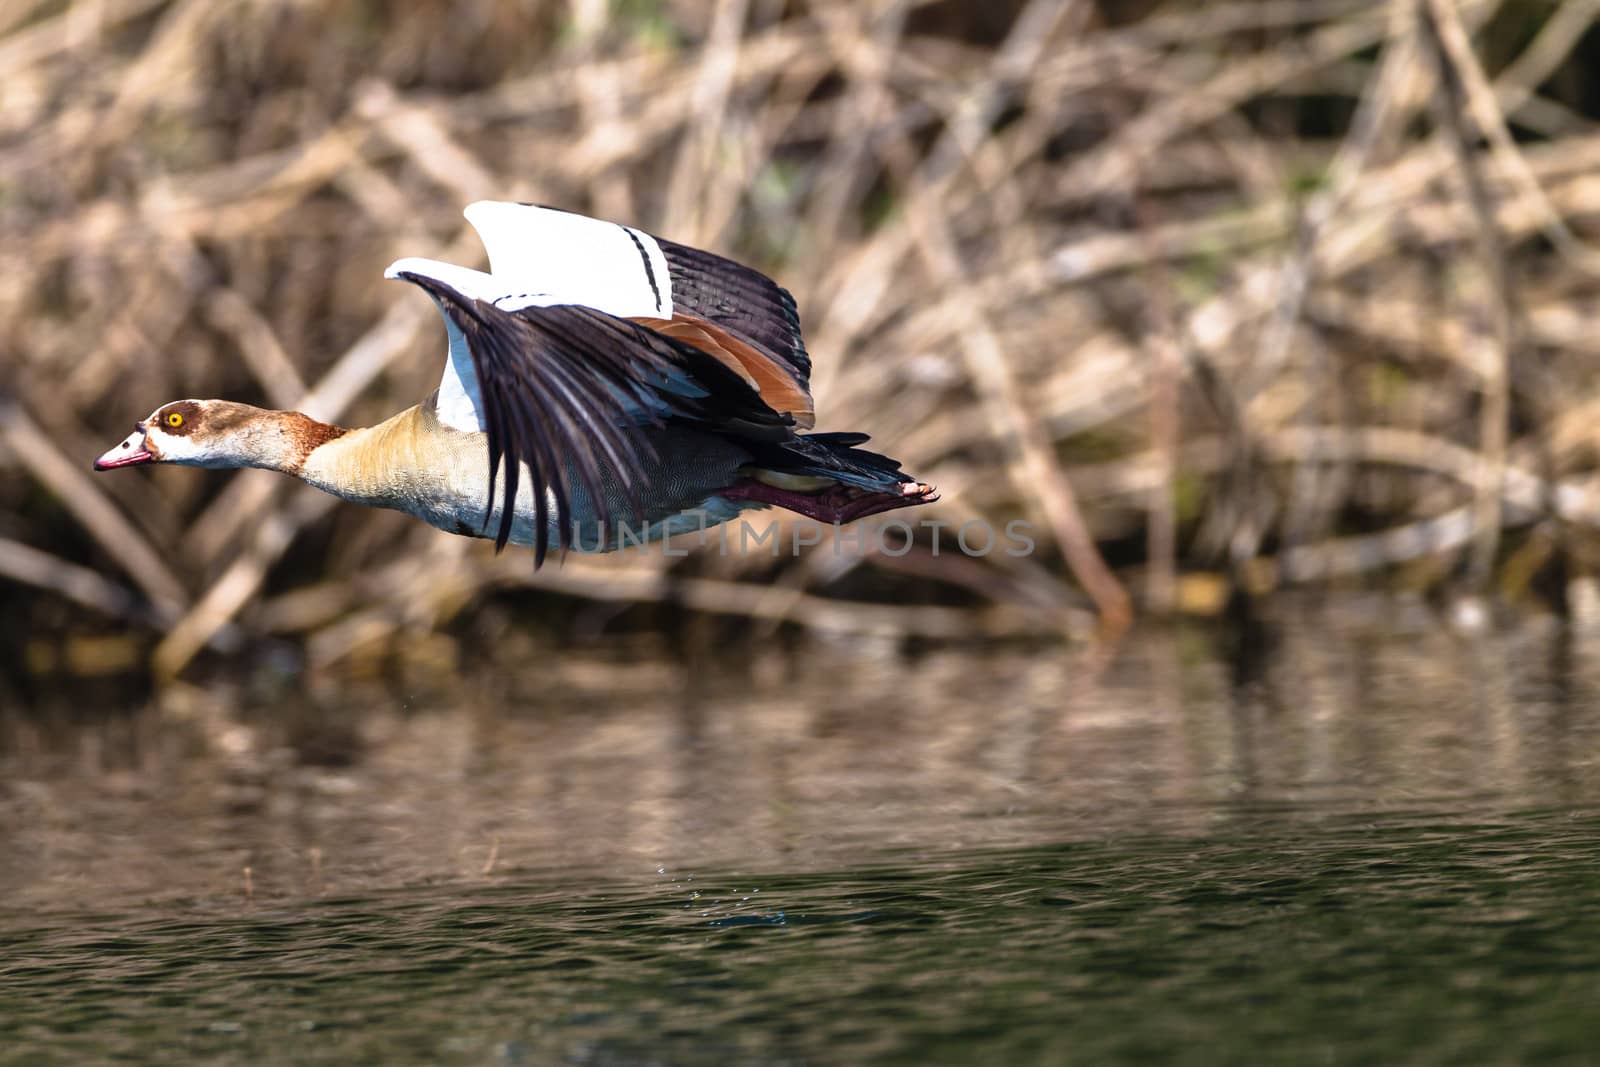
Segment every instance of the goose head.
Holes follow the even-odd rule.
[[[187,399],[165,404],[137,423],[134,432],[93,461],[97,472],[154,462],[211,468],[262,467],[279,470],[297,470],[311,449],[342,432],[295,412],[270,411],[230,401]]]

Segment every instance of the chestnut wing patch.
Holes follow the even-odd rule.
[[[792,417],[797,427],[809,429],[815,423],[813,402],[804,382],[798,381],[786,365],[732,331],[702,319],[680,313],[669,319],[635,317],[630,320],[655,332],[676,339],[710,354],[746,380],[769,406]]]
[[[495,540],[498,551],[510,541],[522,466],[528,467],[535,509],[535,560],[541,565],[550,547],[551,504],[557,521],[556,546],[571,547],[570,508],[574,477],[602,513],[595,517],[609,530],[617,516],[606,515],[601,472],[609,469],[634,497],[643,490],[644,466],[655,457],[643,429],[672,422],[690,422],[705,430],[754,441],[782,442],[793,437],[794,419],[771,408],[743,376],[700,348],[581,305],[533,306],[510,312],[470,297],[427,275],[402,271],[398,276],[426,290],[464,337],[482,396],[490,475],[485,519],[492,513],[499,484],[503,506]],[[497,479],[504,459],[504,481]]]

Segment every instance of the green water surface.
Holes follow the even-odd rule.
[[[374,698],[341,711],[356,743],[337,759],[297,741],[284,704],[225,721],[212,750],[170,742],[195,728],[111,717],[99,727],[13,735],[0,794],[0,1063],[475,1064],[1588,1063],[1600,1060],[1600,682],[1596,633],[1555,626],[1469,640],[1383,616],[1356,625],[1286,624],[1271,636],[1266,664],[1242,673],[1200,644],[1162,638],[1129,647],[1109,668],[1030,649],[942,656],[827,649],[805,670],[662,691],[655,677],[602,669],[604,693],[554,686],[471,701]]]
[[[1600,1005],[1600,813],[1532,812],[1485,821],[1391,816],[1307,827],[1242,826],[1204,839],[1143,838],[957,854],[802,874],[685,874],[592,885],[545,877],[474,889],[443,885],[218,916],[201,909],[155,917],[78,915],[8,927],[0,988],[0,1058],[13,1063],[128,1061],[646,1064],[811,1063],[1391,1062],[1462,1063],[1591,1062]]]

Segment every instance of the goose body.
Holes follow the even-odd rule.
[[[600,552],[723,522],[750,508],[779,506],[834,523],[937,498],[931,488],[907,477],[893,460],[859,448],[863,434],[800,434],[815,422],[808,381],[810,368],[793,299],[770,279],[737,263],[627,227],[547,208],[485,201],[465,210],[489,250],[490,273],[416,257],[397,260],[385,274],[420,286],[443,314],[449,346],[439,387],[427,399],[374,426],[344,430],[293,412],[269,411],[225,400],[180,400],[159,407],[94,463],[98,471],[151,462],[274,469],[353,502],[405,511],[445,531],[533,547],[540,563],[550,546]]]
[[[371,428],[354,431],[312,450],[299,476],[304,482],[354,502],[407,512],[444,531],[478,537],[496,537],[505,505],[499,498],[485,510],[490,497],[485,433],[458,430],[441,422],[432,398]],[[648,490],[635,508],[626,488],[609,468],[602,468],[599,503],[580,480],[572,486],[566,525],[573,535],[569,547],[588,552],[613,548],[622,537],[642,542],[723,522],[757,503],[721,500],[716,491],[736,482],[750,455],[715,436],[648,427],[643,433],[652,450],[641,467]],[[518,485],[508,543],[529,546],[538,543],[533,483],[525,477]],[[548,544],[561,544],[556,508],[550,505],[544,527]],[[604,516],[611,516],[610,538],[600,537]]]

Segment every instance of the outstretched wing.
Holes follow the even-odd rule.
[[[474,398],[487,439],[490,472],[486,516],[492,513],[501,463],[505,463],[496,547],[503,550],[511,535],[522,466],[527,466],[535,503],[535,565],[543,562],[550,546],[549,530],[552,504],[558,521],[557,546],[571,547],[569,523],[574,476],[598,510],[602,529],[610,529],[614,517],[606,513],[601,472],[608,469],[631,495],[640,493],[644,465],[654,456],[644,429],[671,421],[694,423],[711,431],[758,440],[781,441],[792,435],[793,419],[770,408],[742,378],[709,354],[592,307],[574,305],[532,306],[509,310],[431,275],[397,265],[391,275],[416,284],[434,297],[451,330],[452,350],[463,349],[471,364],[463,378]]]
[[[625,317],[709,353],[748,381],[771,407],[790,414],[802,429],[814,424],[814,411],[809,389],[810,361],[803,340],[793,296],[765,275],[729,259],[621,225],[555,209],[517,203],[479,201],[464,211],[486,246],[501,307],[579,303]]]

